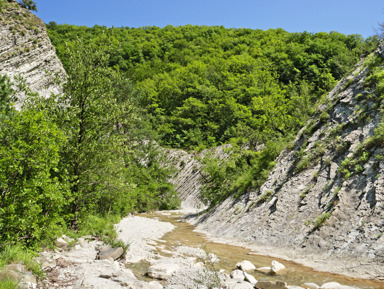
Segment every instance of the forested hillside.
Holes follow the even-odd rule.
[[[106,47],[110,55],[109,65],[134,83],[139,92],[137,102],[151,118],[152,126],[160,136],[162,145],[189,150],[199,150],[225,143],[233,143],[232,159],[219,166],[215,160],[208,161],[204,168],[207,182],[203,191],[204,199],[212,205],[233,192],[242,192],[250,187],[259,187],[265,179],[279,153],[305,123],[325,94],[352,68],[362,55],[376,47],[378,41],[376,37],[366,40],[358,35],[344,35],[336,32],[312,34],[307,32],[289,33],[281,29],[260,30],[244,29],[227,29],[223,27],[192,26],[174,27],[110,28],[95,26],[91,28],[49,23],[48,28],[49,35],[63,63],[67,66],[67,48],[75,46],[79,38],[97,47]]]
[[[0,14],[1,49],[0,58],[0,268],[6,258],[2,255],[11,245],[20,244],[38,246],[51,243],[54,238],[70,229],[101,235],[107,233],[116,235],[109,220],[114,220],[131,212],[178,207],[179,202],[173,187],[168,181],[171,172],[164,161],[164,155],[156,144],[156,135],[151,129],[142,110],[135,102],[137,91],[129,80],[108,65],[110,57],[104,47],[91,47],[79,40],[74,48],[67,50],[66,75],[48,38],[43,22],[15,1],[0,1]]]

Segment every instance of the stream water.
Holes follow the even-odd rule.
[[[269,267],[273,259],[285,265],[287,269],[287,273],[283,275],[275,276],[259,272],[253,272],[252,274],[258,281],[273,280],[280,280],[286,282],[290,285],[294,285],[298,286],[306,282],[313,282],[319,285],[329,282],[334,281],[344,285],[355,286],[364,289],[384,289],[384,281],[367,280],[363,279],[347,277],[346,276],[316,271],[311,268],[293,262],[270,257],[253,254],[250,250],[241,247],[224,244],[216,243],[207,240],[203,234],[194,231],[194,226],[185,222],[180,214],[175,213],[165,214],[152,213],[150,214],[140,214],[141,217],[155,218],[165,222],[169,222],[176,226],[174,230],[168,233],[157,243],[158,251],[160,255],[169,257],[171,255],[167,251],[171,252],[176,246],[183,245],[200,248],[204,250],[208,253],[213,253],[218,256],[221,262],[213,264],[216,270],[224,269],[226,273],[230,273],[235,267],[236,263],[245,260],[252,262],[257,267]],[[134,271],[135,275],[143,279],[149,281],[145,275],[148,269],[149,263],[142,262],[129,265],[129,268]]]

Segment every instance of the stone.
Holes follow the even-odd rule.
[[[105,268],[105,265],[102,272],[99,276],[100,278],[104,278],[108,279],[110,278],[119,276],[122,273],[118,271],[113,268]]]
[[[236,283],[233,287],[230,288],[235,289],[253,289],[253,285],[251,283],[247,282],[238,282],[240,283]]]
[[[161,289],[165,288],[158,282],[156,281],[152,281],[148,283],[148,284],[150,288],[151,289]]]
[[[288,289],[302,289],[302,287],[300,286],[288,285],[288,287],[287,285]]]
[[[122,247],[119,247],[115,248],[111,248],[104,250],[100,251],[98,258],[101,260],[106,259],[113,258],[113,260],[115,260],[122,256],[124,252],[123,248]]]
[[[260,289],[288,289],[287,284],[286,282],[278,281],[260,281],[255,284],[255,288]]]
[[[74,239],[65,235],[61,235],[63,236],[61,238],[67,242],[70,243],[76,241]]]
[[[259,267],[261,268],[257,268],[256,271],[264,273],[270,273],[271,271],[271,267]]]
[[[320,287],[320,286],[314,283],[304,283],[300,285],[302,286],[300,287],[307,289],[319,289]]]
[[[186,288],[182,285],[168,285],[164,288],[167,289],[184,289]]]
[[[241,270],[246,272],[249,271],[254,271],[256,268],[250,261],[246,260],[243,261],[236,264],[236,268],[240,269]]]
[[[55,245],[59,248],[65,250],[67,250],[69,246],[69,243],[62,238],[57,238],[55,242]]]
[[[278,275],[286,273],[286,267],[282,264],[274,260],[272,262],[271,270],[271,274],[276,275]]]
[[[167,280],[172,277],[175,272],[179,270],[179,266],[177,264],[161,263],[156,263],[158,264],[151,265],[148,270],[148,276],[152,278],[164,280]]]
[[[342,285],[336,282],[328,282],[320,286],[320,289],[357,289],[359,288],[343,285]]]
[[[6,266],[5,265],[4,271],[11,270],[9,271],[14,271],[23,273],[27,272],[26,266],[21,264],[10,264]]]
[[[244,272],[242,271],[237,269],[237,270],[232,271],[230,275],[232,279],[233,279],[240,281],[244,281],[245,279]]]
[[[22,280],[23,276],[24,275],[20,272],[18,272],[10,270],[5,270],[7,271],[0,271],[0,281],[7,281],[7,280],[11,281],[20,282]]]
[[[254,285],[255,284],[257,283],[257,280],[251,275],[245,272],[244,271],[244,276],[246,281]]]

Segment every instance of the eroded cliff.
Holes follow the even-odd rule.
[[[326,103],[320,106],[317,114],[299,133],[291,149],[282,153],[277,160],[275,169],[270,173],[268,179],[259,191],[250,192],[237,199],[228,199],[209,212],[198,217],[194,221],[198,229],[211,233],[214,237],[234,238],[253,244],[275,248],[284,248],[296,253],[288,254],[290,258],[314,254],[319,254],[326,257],[357,261],[342,265],[350,272],[341,269],[337,272],[353,274],[353,266],[359,265],[368,267],[366,277],[384,279],[381,268],[384,261],[384,179],[383,142],[380,135],[382,127],[381,94],[366,80],[370,70],[361,62],[353,73],[344,79],[328,94]],[[376,57],[384,59],[384,48],[382,45],[376,53]]]
[[[28,87],[34,92],[38,92],[42,96],[47,97],[52,93],[58,93],[61,91],[60,86],[55,83],[56,78],[62,79],[65,75],[62,65],[55,52],[55,48],[52,46],[47,34],[44,23],[35,15],[28,10],[20,7],[18,3],[14,0],[3,3],[4,7],[0,13],[0,74],[7,74],[15,84],[20,82],[22,78]],[[23,99],[23,92],[16,96],[21,100]]]

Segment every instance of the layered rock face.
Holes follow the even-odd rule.
[[[22,78],[26,84],[33,92],[37,92],[44,97],[49,97],[51,93],[58,93],[61,91],[60,86],[54,83],[55,78],[63,79],[66,76],[62,65],[55,52],[55,48],[52,46],[47,34],[44,23],[36,16],[26,9],[20,7],[14,0],[3,3],[5,5],[0,13],[0,74],[7,74],[15,84],[19,83]],[[17,97],[22,100],[25,96],[20,91]]]
[[[367,145],[381,121],[379,106],[380,101],[373,91],[365,84],[367,70],[361,62],[352,74],[340,82],[328,95],[326,104],[319,106],[317,114],[299,133],[290,151],[283,152],[276,161],[276,167],[270,174],[268,179],[258,192],[250,192],[236,200],[228,199],[210,212],[195,220],[199,230],[207,231],[216,236],[228,238],[236,238],[256,244],[268,246],[289,248],[310,252],[317,252],[335,257],[347,257],[360,258],[368,263],[384,264],[384,176],[383,143]],[[384,46],[376,52],[384,59]],[[384,275],[374,277],[384,279]]]
[[[229,145],[224,145],[214,148],[205,150],[199,153],[191,153],[181,150],[169,150],[167,153],[169,161],[170,160],[177,172],[171,181],[175,186],[175,189],[178,193],[181,200],[181,207],[184,209],[203,209],[207,207],[200,199],[200,188],[204,183],[204,179],[201,170],[202,164],[200,160],[207,156],[221,160],[225,160],[229,157],[228,152]]]

